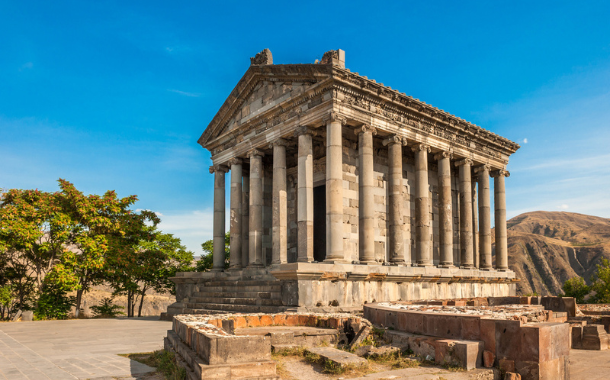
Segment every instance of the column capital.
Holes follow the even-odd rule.
[[[431,152],[431,149],[429,145],[421,143],[420,143],[411,147],[411,150],[414,152],[425,150],[429,153]]]
[[[496,177],[505,176],[503,177],[508,177],[510,176],[510,172],[506,170],[493,170],[490,175],[495,178]]]
[[[272,148],[276,146],[283,146],[285,147],[291,144],[290,143],[288,140],[281,138],[278,139],[274,141],[269,144],[269,148]]]
[[[476,174],[484,172],[489,172],[490,168],[490,165],[486,164],[485,164],[478,166],[474,168],[474,173]]]
[[[257,149],[253,149],[247,152],[247,157],[252,158],[253,156],[264,157],[264,153],[261,151]]]
[[[229,170],[228,166],[224,165],[213,165],[209,167],[209,170],[210,174],[217,173],[215,172],[227,173]]]
[[[434,155],[434,159],[438,161],[444,158],[449,158],[449,159],[453,158],[453,154],[451,152],[447,151],[440,151]]]
[[[455,162],[455,166],[457,167],[465,165],[472,165],[473,161],[472,160],[468,158],[465,158]]]
[[[228,165],[230,166],[237,165],[241,165],[243,164],[243,160],[241,158],[237,157],[236,157],[229,160]]]
[[[395,144],[400,144],[404,146],[408,145],[407,144],[407,138],[401,137],[395,134],[389,136],[385,139],[382,142],[384,146]]]
[[[317,131],[311,127],[309,126],[298,126],[296,129],[294,134],[296,138],[297,137],[303,135],[312,135],[312,136],[317,134]]]
[[[326,123],[331,122],[341,122],[342,125],[346,125],[347,120],[346,117],[339,113],[334,111],[329,112],[324,119],[325,124]]]
[[[354,129],[354,133],[357,135],[359,135],[361,133],[371,132],[374,135],[378,134],[377,133],[377,129],[374,127],[370,125],[366,124],[362,124],[362,125]]]

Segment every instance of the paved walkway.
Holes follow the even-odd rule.
[[[146,317],[129,319],[91,319],[60,321],[49,321],[6,323],[0,323],[0,380],[50,380],[109,379],[133,376],[150,372],[155,369],[117,354],[149,352],[163,348],[163,338],[171,327],[171,322]]]

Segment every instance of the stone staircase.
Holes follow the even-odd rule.
[[[275,313],[284,311],[288,308],[283,306],[281,296],[281,282],[277,280],[243,279],[236,280],[220,279],[212,279],[199,284],[199,291],[193,293],[191,297],[185,302],[186,306],[185,313],[192,314],[201,314],[213,312],[252,313]]]

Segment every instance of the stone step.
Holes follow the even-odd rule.
[[[192,304],[193,307],[186,307],[184,313],[187,314],[205,314],[209,311],[240,312],[243,313],[276,313],[284,311],[287,307],[279,306],[266,306],[244,305],[220,304],[216,304],[211,303],[207,304]]]
[[[222,293],[214,292],[194,292],[192,297],[195,298],[217,296],[215,297],[236,298],[250,298],[273,299],[281,299],[281,292],[220,292]]]
[[[299,346],[295,344],[272,344],[271,346],[272,352],[277,353],[284,351],[289,351],[298,348]]]
[[[277,284],[275,285],[255,285],[249,286],[245,285],[235,286],[200,286],[199,289],[200,292],[212,293],[225,292],[236,292],[240,293],[247,292],[281,292],[281,285]]]
[[[354,366],[366,365],[368,363],[367,360],[356,355],[345,351],[330,347],[315,347],[311,348],[306,348],[306,351],[318,355],[324,359],[329,361],[341,367]]]
[[[204,286],[256,286],[275,285],[280,284],[280,280],[211,280],[207,281],[203,281]]]
[[[252,305],[275,306],[282,306],[282,300],[277,298],[273,299],[250,298],[242,297],[191,297],[188,303],[193,303],[204,304],[208,303],[223,304]]]

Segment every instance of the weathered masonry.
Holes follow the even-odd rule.
[[[199,144],[212,153],[214,181],[214,271],[206,273],[181,273],[174,279],[178,285],[178,300],[169,313],[197,309],[241,310],[237,305],[280,308],[353,307],[376,301],[513,295],[515,288],[514,272],[508,270],[505,189],[508,158],[520,147],[511,141],[345,68],[345,54],[342,50],[328,51],[317,63],[274,65],[270,51],[266,49],[251,59],[251,65],[199,139]],[[225,176],[230,171],[230,268],[224,271],[225,197]],[[495,257],[493,261],[491,209],[493,203],[495,218]],[[247,290],[248,286],[260,287],[263,297]],[[278,292],[265,289],[280,284]],[[494,194],[489,194],[492,177]]]

